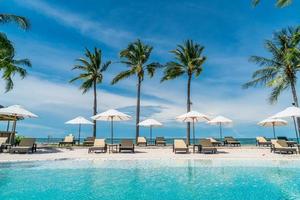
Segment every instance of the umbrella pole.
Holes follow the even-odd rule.
[[[193,142],[195,146],[195,132],[194,119],[193,120]]]
[[[10,144],[13,144],[13,139],[15,138],[16,128],[16,123],[17,117],[15,116],[13,125],[12,130],[12,132],[10,140]]]
[[[79,130],[78,141],[78,145],[80,145],[80,138],[81,128],[81,124],[79,124]]]
[[[299,139],[298,134],[297,127],[295,119],[295,117],[292,117],[293,119],[295,130],[297,141],[297,143],[299,143]]]
[[[273,132],[274,140],[276,138],[275,129],[275,127],[274,122],[272,128],[273,126]]]
[[[10,123],[10,121],[8,121],[7,126],[7,133],[9,131]]]
[[[220,121],[219,125],[220,135],[220,141],[222,141],[222,125]]]
[[[152,126],[150,124],[150,143],[152,143]]]
[[[113,118],[111,118],[111,144],[113,144]]]

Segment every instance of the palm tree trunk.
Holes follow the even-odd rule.
[[[96,84],[98,83],[94,82],[93,88],[94,96],[94,100],[93,111],[93,115],[96,115],[97,113],[97,89]],[[96,120],[94,120],[93,123],[94,123],[93,126],[93,137],[97,138],[96,137]]]
[[[191,84],[191,80],[192,76],[190,75],[188,75],[188,79],[187,92],[187,112],[190,112],[191,110],[191,105],[190,94]],[[190,144],[190,122],[188,122],[187,125],[187,139],[186,141],[189,146]]]
[[[293,98],[294,103],[296,107],[299,107],[298,99],[297,97],[297,93],[294,82],[291,82],[291,86]],[[300,119],[298,116],[297,121],[298,133],[300,133]]]
[[[138,77],[137,90],[137,99],[136,114],[136,143],[139,136],[139,128],[138,124],[140,120],[140,95],[141,85],[141,81],[142,81],[140,77]]]

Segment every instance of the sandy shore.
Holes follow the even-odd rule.
[[[87,148],[75,147],[71,149],[65,148],[40,148],[36,153],[30,154],[18,154],[0,153],[0,162],[36,161],[54,160],[69,159],[76,159],[99,160],[144,160],[167,159],[209,159],[240,160],[300,160],[300,154],[288,155],[277,154],[271,153],[269,148],[266,148],[251,146],[239,147],[234,148],[224,147],[218,148],[218,154],[205,154],[193,153],[191,148],[189,154],[174,154],[171,147],[152,148],[146,147],[136,147],[136,153],[90,153],[89,155]]]

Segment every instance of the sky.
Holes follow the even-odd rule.
[[[267,99],[271,89],[264,88],[242,89],[241,85],[249,80],[258,66],[247,61],[251,55],[270,56],[264,49],[264,40],[272,38],[274,32],[286,27],[298,25],[300,20],[300,2],[295,1],[292,5],[283,9],[277,9],[272,1],[264,1],[256,8],[251,7],[251,0],[233,0],[229,3],[225,0],[159,0],[146,1],[128,0],[84,0],[71,1],[63,0],[0,0],[1,13],[12,13],[27,17],[31,23],[31,29],[25,32],[13,24],[1,25],[1,32],[5,32],[16,48],[16,58],[29,58],[33,66],[28,69],[28,76],[22,80],[17,76],[14,77],[15,87],[13,91],[4,94],[4,83],[1,82],[0,104],[5,106],[19,104],[38,115],[38,119],[27,119],[18,123],[17,131],[20,135],[38,137],[62,137],[69,133],[77,134],[77,127],[63,123],[79,115],[88,118],[92,116],[93,96],[91,92],[84,94],[78,89],[81,82],[71,84],[68,82],[80,72],[71,70],[79,57],[83,57],[85,48],[91,49],[95,47],[102,49],[104,62],[110,60],[114,62],[105,73],[103,83],[98,86],[98,112],[113,108],[133,116],[133,120],[115,123],[115,137],[135,137],[136,76],[124,80],[115,85],[110,84],[113,77],[126,68],[119,62],[119,52],[132,42],[138,39],[154,47],[150,62],[159,62],[163,64],[174,59],[170,51],[187,39],[191,39],[205,47],[203,54],[208,58],[203,65],[203,72],[198,79],[192,79],[192,109],[212,117],[222,115],[234,120],[233,126],[225,127],[224,134],[239,137],[272,136],[272,129],[256,126],[257,122],[291,105],[292,99],[290,91],[283,93],[277,104],[270,105]],[[162,69],[152,78],[146,77],[142,84],[141,107],[141,119],[154,118],[162,122],[164,127],[154,129],[153,136],[178,137],[186,137],[185,124],[175,121],[175,117],[186,112],[186,97],[187,77],[161,83]],[[196,129],[196,137],[218,137],[218,127],[198,122]],[[110,123],[102,121],[97,123],[97,137],[109,137]],[[293,137],[292,123],[285,127],[278,127],[277,134]],[[83,137],[92,135],[92,127],[85,126],[82,133]],[[148,129],[141,127],[141,135],[148,136]],[[5,130],[5,122],[0,126]]]

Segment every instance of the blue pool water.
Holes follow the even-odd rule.
[[[222,200],[253,199],[286,199],[300,199],[300,162],[295,161],[285,162],[260,161],[255,162],[251,161],[227,161],[215,160],[211,161],[207,160],[202,161],[167,160],[163,161],[55,161],[0,164],[0,200],[37,199],[43,200],[45,199],[68,200],[75,199],[88,200],[92,199],[111,200],[128,200],[132,199],[143,200],[175,200],[218,199]]]

